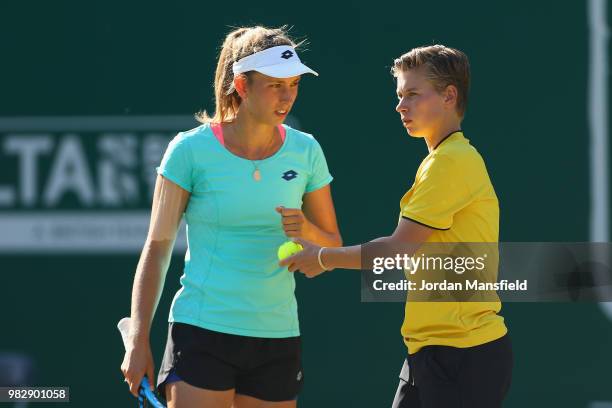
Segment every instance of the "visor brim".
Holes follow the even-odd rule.
[[[305,74],[312,74],[318,77],[318,73],[308,67],[300,62],[300,63],[281,64],[277,64],[264,67],[260,67],[253,69],[256,71],[268,76],[276,78],[288,78]]]

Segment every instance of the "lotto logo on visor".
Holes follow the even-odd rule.
[[[251,71],[256,71],[274,78],[288,78],[308,73],[313,74],[318,76],[318,73],[308,67],[301,62],[298,55],[293,47],[284,45],[286,46],[279,46],[266,49],[243,58],[235,62],[232,67],[234,75]]]

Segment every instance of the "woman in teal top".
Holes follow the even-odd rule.
[[[122,370],[134,396],[143,375],[153,378],[153,361],[149,339],[150,326],[161,292],[178,226],[184,212],[187,225],[188,247],[181,284],[172,304],[167,344],[157,383],[170,407],[206,406],[223,408],[294,407],[303,379],[300,357],[300,338],[294,276],[278,264],[275,250],[288,238],[304,238],[326,246],[341,245],[329,184],[332,180],[321,147],[312,136],[282,124],[296,99],[300,77],[304,73],[318,74],[300,62],[293,43],[282,29],[239,28],[227,36],[219,57],[215,81],[216,111],[214,116],[199,115],[203,125],[177,135],[170,143],[159,168],[149,232],[136,273],[132,297],[132,328]]]

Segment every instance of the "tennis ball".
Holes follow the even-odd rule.
[[[277,252],[279,261],[280,260],[282,260],[299,252],[304,249],[301,245],[296,243],[292,241],[289,241],[284,243],[278,248],[278,252]]]

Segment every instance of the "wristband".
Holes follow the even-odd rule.
[[[329,270],[323,263],[321,258],[322,254],[322,251],[328,247],[321,247],[318,252],[318,262],[320,267],[325,271],[329,271]]]

